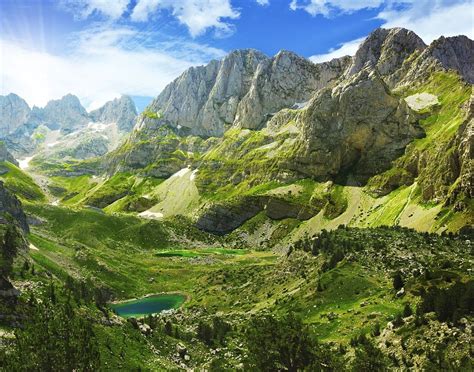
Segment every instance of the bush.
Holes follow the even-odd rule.
[[[406,303],[403,310],[403,317],[405,318],[410,316],[414,313],[413,312],[411,308],[409,303]]]
[[[399,271],[394,275],[393,280],[393,285],[394,289],[398,291],[399,290],[404,287],[404,282],[400,272]]]
[[[383,353],[369,340],[365,338],[365,342],[359,344],[355,352],[355,357],[352,366],[352,371],[363,372],[361,371],[371,372],[388,371],[388,363]]]
[[[319,344],[310,332],[308,326],[303,324],[302,319],[291,313],[279,319],[269,315],[253,318],[248,325],[246,333],[246,342],[249,352],[249,356],[246,362],[248,370],[270,371],[285,370],[291,371],[304,370],[320,371],[323,370],[337,370],[339,365],[339,359],[326,347]]]

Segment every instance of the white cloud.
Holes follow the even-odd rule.
[[[417,34],[428,44],[441,36],[448,36],[465,35],[474,40],[474,18],[473,5],[471,0],[458,1],[455,5],[452,1],[432,0],[419,0],[413,2],[410,7],[402,10],[393,8],[384,10],[377,16],[385,22],[383,27],[387,28],[396,27],[403,27],[413,31]]]
[[[121,17],[127,8],[130,0],[62,0],[61,4],[67,9],[82,18],[86,18],[96,12],[100,13],[104,15],[113,19],[117,19]]]
[[[138,0],[136,5],[131,15],[132,21],[146,21],[156,12],[162,10],[168,10],[178,19],[180,23],[186,25],[189,30],[190,34],[194,37],[198,36],[210,28],[214,28],[219,36],[232,32],[232,25],[228,23],[225,19],[239,19],[240,13],[232,7],[230,0]]]
[[[320,15],[327,17],[333,14],[342,13],[351,13],[362,9],[375,8],[381,6],[384,2],[384,0],[292,0],[290,4],[290,9],[295,10],[300,9],[304,10],[313,16]]]
[[[256,2],[260,5],[265,6],[269,5],[270,1],[268,0],[256,0]]]
[[[472,4],[470,0],[459,0],[454,5],[452,1],[444,0],[402,0],[388,2],[384,9],[378,14],[377,18],[383,20],[384,24],[381,26],[385,28],[402,27],[413,31],[418,35],[428,44],[441,36],[447,36],[465,35],[474,40],[474,17],[472,9]],[[358,47],[365,38],[360,38],[350,41],[330,50],[326,53],[312,56],[309,58],[314,62],[323,62],[346,55],[354,55]],[[405,7],[396,6],[403,2]]]
[[[155,96],[173,79],[190,66],[205,63],[212,58],[220,58],[225,54],[222,50],[189,42],[175,41],[155,44],[154,48],[146,48],[133,42],[139,33],[133,29],[121,27],[113,29],[94,29],[81,33],[72,45],[73,50],[61,56],[34,50],[4,39],[0,39],[1,62],[0,79],[0,94],[16,93],[22,97],[31,105],[43,106],[51,99],[58,98],[68,93],[76,94],[88,109],[95,108],[106,101],[123,94],[146,96]]]
[[[341,57],[349,55],[349,56],[353,56],[356,52],[359,46],[365,38],[359,38],[340,45],[336,48],[331,49],[327,53],[316,55],[311,56],[309,59],[314,62],[317,63],[328,61],[332,60],[332,59]]]

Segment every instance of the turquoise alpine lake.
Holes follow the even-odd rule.
[[[184,302],[186,298],[184,295],[178,294],[159,294],[157,295],[153,295],[137,299],[111,304],[110,307],[119,315],[125,318],[133,317],[138,318],[146,316],[146,315],[159,313],[165,310],[175,309],[181,306]]]

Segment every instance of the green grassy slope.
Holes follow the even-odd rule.
[[[33,178],[16,166],[8,162],[0,162],[0,178],[4,183],[7,189],[24,201],[35,202],[45,202],[46,198],[45,194],[33,179]]]

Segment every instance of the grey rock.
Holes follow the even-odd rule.
[[[208,65],[199,67],[192,67],[165,88],[161,94],[150,105],[149,109],[155,112],[162,111],[165,122],[177,127],[184,127],[189,133],[204,136],[219,136],[223,134],[225,126],[233,123],[239,101],[247,92],[251,85],[251,81],[259,63],[268,58],[263,54],[254,50],[238,50],[231,53],[221,61],[211,61]]]
[[[0,96],[0,138],[3,138],[14,132],[21,126],[26,123],[29,117],[30,113],[30,108],[26,102],[26,101],[21,98],[17,95],[12,93],[6,96]]]
[[[124,95],[120,97],[108,102],[100,108],[89,113],[89,114],[93,121],[107,124],[112,123],[116,123],[118,127],[121,131],[128,132],[132,130],[137,114],[136,108],[133,100],[128,96]]]
[[[69,133],[84,127],[89,123],[90,119],[85,109],[81,104],[78,98],[72,94],[68,94],[60,99],[49,101],[44,108],[33,107],[29,121],[37,126],[44,125],[53,130],[60,130],[64,133]]]
[[[296,104],[308,101],[315,92],[328,85],[339,77],[346,68],[350,58],[335,59],[329,62],[316,64],[291,52],[281,50],[275,57],[261,62],[258,67],[252,80],[252,84],[249,91],[239,104],[235,120],[235,124],[243,128],[258,129],[265,123],[269,116],[282,109],[291,107]]]
[[[417,123],[417,119],[404,101],[392,94],[378,73],[369,66],[344,81],[333,89],[327,88],[319,92],[313,99],[300,118],[303,129],[298,154],[288,165],[292,169],[310,177],[322,180],[334,179],[350,173],[360,182],[365,182],[370,176],[381,172],[389,168],[392,160],[403,154],[406,145],[415,138],[422,137],[424,133]]]
[[[157,119],[144,116],[138,122],[137,129],[156,125],[157,121],[178,128],[181,134],[191,134],[205,137],[220,136],[232,125],[253,129],[261,127],[270,116],[281,109],[308,100],[315,91],[329,84],[340,76],[350,61],[348,57],[321,64],[315,64],[291,52],[281,51],[272,59],[255,50],[238,50],[231,53],[221,61],[212,61],[206,66],[190,68],[165,88],[161,94],[154,100],[147,110],[153,113],[161,112],[162,118]]]
[[[315,211],[313,211],[308,207],[302,205],[294,204],[288,202],[282,199],[274,198],[269,198],[267,203],[265,207],[265,212],[268,217],[275,220],[279,220],[288,218],[292,218],[301,220],[305,220],[309,219],[315,215]]]
[[[264,208],[264,204],[260,198],[245,197],[223,204],[212,204],[203,207],[196,222],[196,227],[202,230],[218,235],[223,235],[232,231],[243,224],[244,222],[258,214]]]
[[[441,37],[433,42],[425,49],[421,52],[418,58],[414,59],[413,63],[407,64],[401,84],[408,85],[414,81],[427,76],[438,69],[451,70],[457,71],[467,83],[474,84],[474,41],[465,36],[456,36],[454,37]]]
[[[13,156],[8,150],[5,143],[2,141],[0,141],[0,162],[2,162],[7,161],[17,166],[19,166],[18,162],[16,160]]]
[[[377,70],[384,79],[386,83],[392,86],[397,82],[398,78],[397,72],[402,66],[405,60],[414,53],[422,51],[426,48],[426,45],[420,37],[413,32],[403,28],[397,28],[387,29],[379,28],[369,35],[360,46],[352,60],[352,63],[345,75],[349,77],[358,73],[364,68],[369,67]]]

